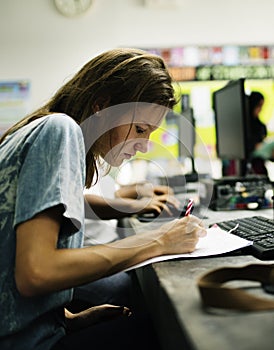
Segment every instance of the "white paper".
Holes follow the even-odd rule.
[[[215,226],[207,229],[207,235],[199,239],[195,250],[191,253],[180,254],[170,255],[165,255],[152,258],[135,265],[124,270],[124,271],[128,271],[136,268],[144,266],[151,263],[168,260],[180,258],[193,258],[224,254],[233,251],[246,247],[253,244],[253,242],[239,237],[230,233],[219,228]]]

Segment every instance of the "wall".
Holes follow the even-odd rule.
[[[174,9],[148,8],[144,6],[144,0],[95,0],[91,9],[85,14],[78,18],[66,18],[59,14],[55,8],[53,0],[0,0],[0,79],[16,79],[27,78],[31,80],[32,86],[32,94],[31,107],[36,108],[41,103],[47,100],[56,89],[88,60],[95,55],[107,49],[119,46],[154,47],[159,46],[179,46],[197,44],[211,45],[216,44],[273,44],[274,23],[273,19],[274,5],[273,0],[247,0],[243,1],[235,0],[178,0],[179,6]]]

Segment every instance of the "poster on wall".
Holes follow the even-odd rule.
[[[30,89],[31,85],[29,80],[18,80],[16,81],[0,81],[0,135],[4,133],[9,127],[25,116],[29,109],[30,101]]]
[[[177,81],[198,81],[221,80],[232,80],[240,77],[244,77],[248,79],[274,79],[274,45],[258,45],[246,46],[227,45],[225,46],[190,46],[167,48],[145,48],[146,51],[159,55],[164,59],[174,80]]]
[[[258,91],[262,93],[265,99],[264,107],[260,113],[260,119],[267,125],[268,131],[268,137],[274,138],[274,45],[223,45],[221,46],[195,46],[144,48],[143,49],[153,54],[161,56],[164,60],[172,77],[175,82],[174,87],[180,101],[174,108],[175,112],[183,114],[185,105],[184,101],[187,96],[187,105],[193,109],[195,122],[195,128],[196,132],[199,136],[195,146],[195,156],[203,158],[208,156],[203,154],[205,149],[212,159],[216,158],[216,139],[214,113],[212,96],[214,92],[226,85],[228,81],[242,78],[246,78],[245,88],[247,96],[252,91]]]

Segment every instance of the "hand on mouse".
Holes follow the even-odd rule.
[[[161,214],[162,213],[166,215],[167,216],[173,216],[175,211],[178,213],[180,202],[173,196],[168,195],[166,194],[162,194],[164,195],[155,196],[151,198],[145,197],[137,201],[135,201],[134,205],[136,209],[135,213],[141,214],[150,213],[154,213],[155,217]]]

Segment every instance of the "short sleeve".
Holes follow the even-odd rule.
[[[32,132],[26,142],[29,143],[26,154],[22,160],[22,165],[18,179],[14,226],[31,218],[36,214],[48,208],[61,204],[64,206],[64,216],[72,222],[71,231],[75,231],[75,225],[78,229],[83,225],[84,215],[84,204],[83,193],[85,174],[85,154],[83,136],[80,128],[72,118],[61,114],[55,114],[48,117],[46,121],[36,130]]]

